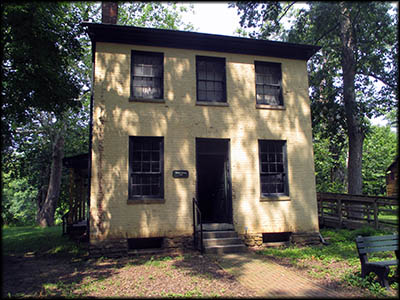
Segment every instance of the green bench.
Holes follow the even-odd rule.
[[[358,236],[356,239],[356,243],[359,256],[361,263],[361,275],[363,278],[372,272],[378,275],[379,280],[381,285],[387,289],[389,289],[388,275],[390,270],[389,269],[390,266],[398,265],[398,256],[399,252],[398,241],[398,234],[394,235],[375,236],[366,237]],[[382,251],[394,251],[396,255],[397,260],[392,260],[376,261],[370,262],[368,259],[368,253],[384,252]]]

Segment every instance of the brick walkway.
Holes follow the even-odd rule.
[[[300,276],[299,274],[288,268],[261,257],[253,253],[247,252],[246,253],[228,254],[217,256],[213,256],[221,267],[233,275],[245,286],[253,290],[261,297],[273,297],[278,298],[291,297],[339,298],[343,297],[343,294],[319,285],[311,280]]]

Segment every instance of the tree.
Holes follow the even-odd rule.
[[[2,17],[2,49],[5,54],[2,61],[2,149],[3,177],[7,179],[6,191],[7,201],[1,206],[8,214],[10,222],[17,222],[15,211],[16,207],[32,212],[32,208],[37,209],[37,222],[42,226],[52,226],[57,208],[65,208],[67,200],[66,172],[62,167],[63,156],[85,153],[88,149],[89,92],[91,72],[91,56],[90,41],[80,25],[82,21],[101,21],[101,4],[92,2],[56,3],[1,3],[4,13]],[[191,24],[183,24],[180,14],[184,9],[173,3],[122,3],[120,9],[121,23],[139,25],[141,20],[149,20],[145,25],[171,29],[192,28]],[[30,191],[36,193],[36,197],[28,197],[22,203],[19,197],[13,197],[14,186],[23,186]]]
[[[70,5],[61,3],[52,3],[32,2],[30,3],[2,3],[2,51],[3,55],[2,62],[2,134],[3,144],[2,150],[6,151],[11,144],[12,135],[18,125],[31,119],[32,108],[60,113],[71,107],[79,107],[77,100],[79,98],[82,86],[71,66],[82,58],[82,48],[77,37],[84,32],[79,26],[79,19],[70,12]]]
[[[237,2],[229,5],[236,6],[241,17],[240,26],[247,28],[258,28],[259,32],[251,32],[251,37],[268,38],[274,34],[283,40],[289,42],[315,44],[322,46],[322,50],[310,59],[309,64],[313,124],[322,123],[315,128],[325,130],[325,135],[343,141],[343,132],[348,140],[348,192],[354,194],[362,194],[362,153],[364,138],[368,131],[368,123],[365,119],[383,115],[397,105],[398,97],[397,85],[398,71],[397,12],[390,14],[391,4],[383,2],[308,2],[308,8],[296,9],[294,3],[266,2],[267,3]],[[281,21],[286,17],[291,18],[293,22],[289,29],[285,29]],[[383,88],[378,88],[376,84],[379,81]]]

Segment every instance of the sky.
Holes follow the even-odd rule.
[[[234,35],[235,29],[239,27],[239,17],[235,8],[228,8],[228,2],[209,2],[205,1],[203,2],[197,2],[191,3],[194,7],[194,14],[187,15],[187,20],[191,22],[197,30],[199,32],[204,33],[208,33],[226,35]]]

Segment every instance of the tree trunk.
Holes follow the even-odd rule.
[[[55,141],[52,153],[52,161],[51,166],[49,183],[46,198],[42,206],[39,211],[38,216],[38,222],[41,227],[46,227],[54,225],[54,216],[60,192],[61,181],[62,171],[62,162],[64,154],[64,136],[60,133],[55,136]]]
[[[361,122],[357,112],[355,93],[355,83],[356,65],[355,56],[356,50],[353,30],[350,16],[350,12],[345,3],[341,2],[340,7],[341,16],[340,17],[340,23],[342,50],[342,60],[341,60],[343,75],[343,93],[344,103],[348,133],[349,143],[348,172],[348,194],[362,194],[362,152],[364,136],[361,125]]]

